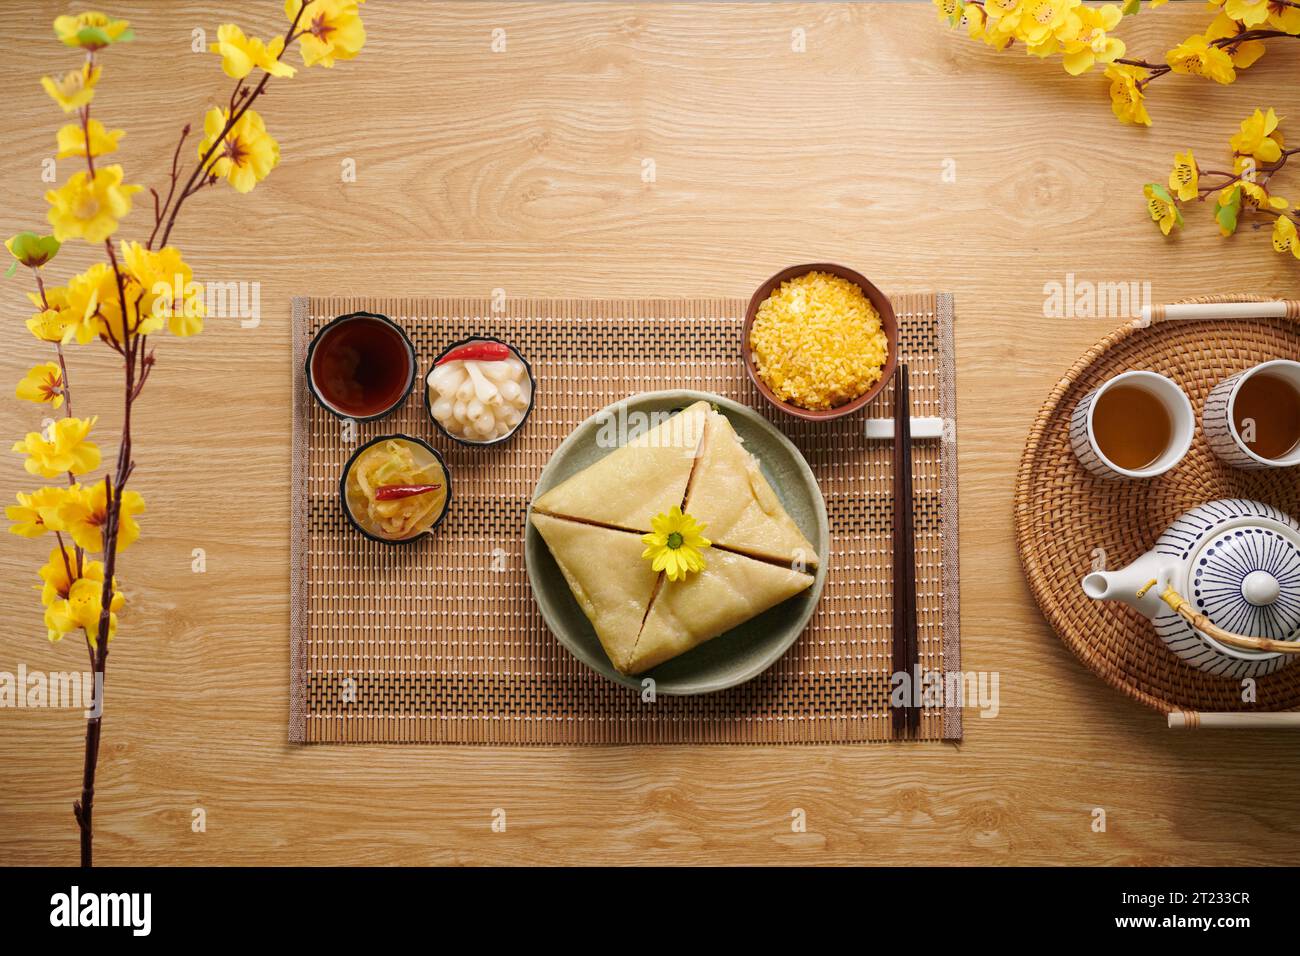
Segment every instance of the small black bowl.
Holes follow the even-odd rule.
[[[320,329],[313,337],[306,354],[305,369],[306,382],[309,390],[319,405],[328,412],[341,419],[362,422],[374,421],[386,417],[403,406],[409,396],[419,372],[416,350],[409,336],[400,325],[384,315],[362,311],[358,311],[336,317]],[[378,320],[388,325],[400,335],[404,343],[410,359],[410,380],[401,395],[390,407],[370,416],[355,416],[347,414],[328,403],[317,389],[312,373],[312,359],[318,344],[330,331],[345,322],[360,318]]]
[[[532,411],[536,401],[538,387],[536,378],[529,362],[517,348],[510,343],[492,336],[478,335],[459,340],[448,345],[435,357],[422,381],[424,406],[429,419],[444,436],[457,443],[469,447],[488,447],[505,443],[512,439],[525,424]],[[451,433],[439,422],[433,414],[429,396],[428,378],[441,360],[452,351],[465,345],[482,342],[492,342],[506,346],[516,358],[520,360],[524,366],[530,382],[530,393],[529,402],[519,422],[508,432],[499,438],[489,441],[477,441],[466,439]]]
[[[445,519],[451,508],[452,500],[452,476],[444,458],[436,449],[421,439],[402,434],[381,435],[371,439],[356,449],[348,459],[343,468],[339,482],[339,499],[344,516],[352,527],[368,539],[389,545],[408,545],[432,534]],[[393,439],[406,441],[420,446],[430,452],[442,467],[446,480],[446,496],[442,512],[428,529],[406,539],[388,539],[366,530],[353,515],[348,505],[347,496],[347,477],[351,467],[360,454],[376,443]]]

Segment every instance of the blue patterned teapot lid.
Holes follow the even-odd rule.
[[[1229,526],[1208,535],[1201,547],[1193,556],[1189,574],[1190,597],[1196,608],[1218,626],[1233,633],[1255,635],[1282,640],[1300,638],[1300,543],[1275,525],[1262,523]]]

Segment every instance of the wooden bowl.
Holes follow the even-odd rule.
[[[858,272],[836,264],[818,263],[789,267],[771,277],[758,288],[750,299],[742,331],[742,357],[747,374],[762,395],[774,406],[792,416],[809,421],[829,420],[854,413],[872,401],[884,388],[893,376],[897,363],[899,333],[897,319],[891,302],[878,288]],[[879,313],[888,344],[888,352],[880,379],[863,394],[841,405],[825,410],[807,409],[778,398],[757,372],[749,342],[751,328],[759,307],[782,283],[814,271],[832,274],[856,284]]]

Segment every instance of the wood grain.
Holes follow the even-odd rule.
[[[1032,57],[996,54],[940,26],[930,5],[367,4],[369,42],[360,59],[274,86],[261,109],[283,149],[283,163],[249,198],[218,189],[195,198],[174,235],[203,280],[261,282],[262,324],[215,319],[198,340],[164,340],[137,429],[137,485],[149,500],[142,541],[125,554],[120,573],[130,604],[111,657],[97,821],[101,863],[1088,863],[1300,863],[1298,737],[1283,731],[1177,733],[1096,681],[1044,627],[1015,562],[1010,506],[1014,470],[1033,412],[1067,366],[1117,321],[1043,318],[1047,281],[1150,281],[1156,302],[1233,289],[1295,296],[1298,263],[1272,253],[1265,233],[1221,240],[1206,213],[1168,242],[1145,219],[1141,184],[1164,176],[1176,148],[1218,157],[1240,118],[1259,105],[1300,118],[1300,43],[1279,43],[1232,88],[1168,77],[1153,90],[1151,131],[1116,124],[1099,75],[1078,79]],[[965,744],[790,748],[296,748],[286,744],[290,294],[595,296],[747,296],[761,279],[794,261],[844,261],[890,292],[943,289],[958,293],[964,665],[1000,673],[1001,711],[994,720],[968,714]],[[162,184],[178,128],[229,94],[215,57],[190,53],[191,30],[234,18],[259,36],[281,28],[280,3],[241,3],[114,6],[136,23],[138,42],[108,54],[96,115],[129,131],[120,154],[130,181]],[[80,772],[82,722],[75,711],[0,711],[0,864],[74,862],[77,842],[70,807]],[[6,92],[0,171],[5,235],[43,223],[41,168],[61,119],[36,80],[74,62],[47,31],[59,3],[0,26],[0,79]],[[44,546],[2,535],[0,669],[68,670],[85,660],[75,643],[47,644],[32,583]],[[1153,56],[1209,21],[1201,4],[1175,4],[1123,25],[1131,50]],[[105,348],[75,352],[78,412],[100,411],[102,433],[116,427],[116,373]],[[14,381],[38,356],[23,327],[25,281],[0,283],[2,380]],[[40,409],[5,401],[0,432],[15,437],[39,424]],[[86,245],[72,242],[52,270],[57,277],[91,262]],[[29,486],[16,457],[0,474],[3,499]],[[126,234],[139,237],[150,212],[141,204]],[[192,549],[205,549],[207,573],[191,573]],[[807,52],[791,52],[792,29],[806,30]],[[490,52],[494,28],[506,30],[507,52]],[[193,808],[207,811],[207,832],[191,831]],[[491,832],[493,809],[507,811],[507,831]],[[791,832],[794,809],[807,812],[807,833]],[[1107,831],[1093,832],[1093,808],[1106,810]],[[356,161],[356,182],[340,181],[345,159]],[[655,160],[655,182],[642,182],[642,160]]]

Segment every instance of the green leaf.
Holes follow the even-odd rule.
[[[1122,8],[1122,15],[1125,16],[1135,15],[1139,13],[1141,8],[1140,0],[1127,0]]]
[[[39,268],[46,265],[58,252],[62,244],[53,236],[40,236],[32,232],[22,232],[12,237],[5,244],[16,261],[30,267]]]
[[[15,273],[19,264],[16,258],[10,265],[9,269],[5,273],[5,278],[11,278]]]
[[[1150,183],[1146,185],[1160,198],[1167,203],[1174,204],[1174,201],[1171,195],[1164,186],[1158,183]]]
[[[135,36],[133,28],[128,28],[120,33],[113,41],[115,43],[130,42],[134,40]]]
[[[1215,212],[1215,217],[1224,236],[1229,236],[1234,234],[1238,227],[1238,219],[1242,204],[1241,192],[1240,188],[1234,188],[1229,202],[1227,205],[1216,199]]]
[[[88,48],[98,48],[107,46],[112,43],[111,37],[102,29],[98,27],[88,26],[80,28],[76,36],[79,45]]]

